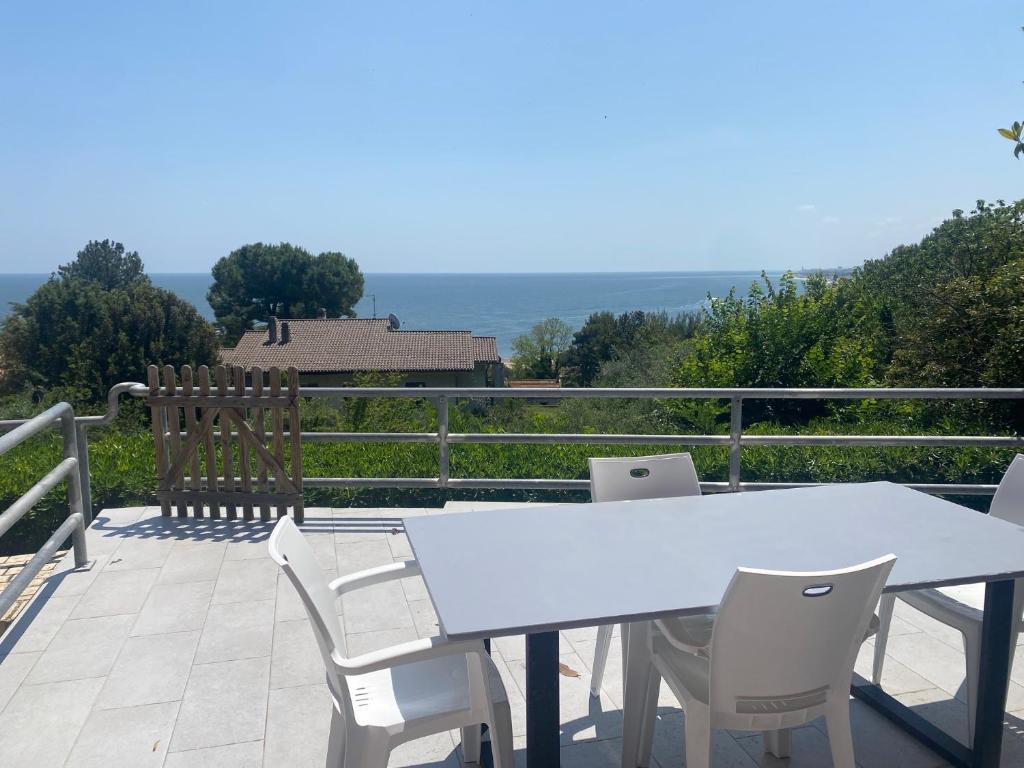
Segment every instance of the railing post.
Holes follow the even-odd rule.
[[[77,465],[67,476],[67,483],[69,507],[69,515],[79,514],[81,518],[80,524],[74,526],[72,533],[72,538],[75,562],[76,567],[84,567],[88,561],[85,533],[86,519],[83,500],[83,489],[81,473],[81,462],[78,449],[78,430],[72,409],[68,408],[61,414],[61,422],[64,451],[64,458],[74,458]]]
[[[741,446],[742,424],[742,397],[734,395],[731,399],[730,418],[729,474],[728,479],[730,491],[735,492],[739,490],[741,474]]]
[[[443,488],[447,486],[450,472],[450,452],[448,440],[449,414],[447,396],[441,396],[436,399],[439,445],[439,485]]]
[[[78,467],[80,480],[84,521],[84,526],[87,527],[92,523],[93,515],[91,493],[91,480],[89,462],[88,437],[86,427],[82,424],[76,422],[76,439],[78,455]]]

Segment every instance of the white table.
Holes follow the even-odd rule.
[[[1008,675],[1013,578],[1024,575],[1024,529],[952,503],[887,482],[669,499],[530,507],[406,519],[406,530],[444,634],[453,639],[485,638],[527,633],[527,759],[531,768],[558,764],[558,630],[705,612],[717,606],[737,566],[784,570],[825,570],[853,565],[892,552],[898,557],[885,591],[987,581],[981,679],[975,740],[971,751],[872,685],[853,691],[956,765],[998,767]],[[468,573],[480,573],[483,562],[487,578],[465,578]]]

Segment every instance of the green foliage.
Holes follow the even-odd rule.
[[[591,314],[580,330],[575,333],[571,344],[559,361],[563,383],[570,386],[592,386],[603,371],[605,378],[621,379],[627,373],[624,369],[617,375],[612,375],[610,370],[602,368],[606,363],[633,358],[633,363],[640,362],[637,357],[649,358],[651,362],[662,357],[663,353],[651,353],[656,349],[664,347],[678,348],[678,341],[693,337],[700,318],[691,314],[682,314],[672,318],[666,312],[650,312],[636,311],[623,313],[617,316],[605,311]],[[601,386],[628,386],[625,384],[604,384]]]
[[[234,344],[244,331],[252,327],[253,321],[261,321],[272,315],[288,318],[313,318],[322,307],[331,316],[355,316],[354,306],[363,295],[364,278],[356,262],[339,252],[325,252],[315,256],[304,249],[287,243],[275,245],[255,243],[240,247],[217,262],[212,270],[214,280],[207,297],[219,324],[224,328],[227,344]]]
[[[1000,135],[1014,143],[1014,157],[1019,158],[1024,152],[1024,136],[1021,135],[1024,130],[1024,125],[1019,121],[1014,121],[1010,128],[998,128],[997,131]],[[1021,30],[1024,31],[1024,26]]]
[[[121,243],[106,239],[102,241],[90,241],[77,255],[76,259],[70,263],[59,267],[58,272],[62,277],[96,283],[101,287],[108,290],[123,288],[142,282],[150,282],[144,272],[144,265],[137,251],[127,252]]]
[[[217,360],[218,344],[214,330],[191,305],[170,292],[153,286],[143,273],[136,253],[125,254],[121,243],[90,243],[73,263],[66,265],[23,304],[17,304],[0,329],[0,357],[4,362],[5,373],[2,382],[8,392],[34,387],[43,389],[69,388],[80,393],[72,401],[103,401],[110,387],[119,381],[143,381],[148,364],[212,364]]]
[[[512,341],[513,355],[512,375],[516,378],[528,378],[551,379],[558,377],[558,358],[569,346],[572,336],[572,328],[559,318],[549,318],[533,326],[529,333],[518,336]]]

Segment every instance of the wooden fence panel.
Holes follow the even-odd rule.
[[[264,389],[263,371],[255,366],[250,373],[253,387],[246,391],[244,369],[218,366],[211,372],[205,365],[196,370],[197,383],[189,366],[182,367],[180,391],[173,367],[164,367],[162,390],[158,367],[149,366],[149,398],[157,471],[157,494],[163,515],[170,515],[173,504],[179,516],[187,516],[190,504],[195,517],[202,517],[206,505],[212,518],[222,517],[222,504],[229,519],[237,519],[239,505],[244,519],[254,520],[254,508],[259,505],[261,521],[271,519],[270,508],[276,506],[278,517],[287,515],[290,507],[297,522],[302,522],[304,514],[297,370],[287,370],[287,392],[283,395],[281,370],[274,368],[269,372],[269,391]],[[289,451],[286,457],[284,426],[287,413]],[[271,432],[268,436],[265,425],[269,419]],[[253,462],[257,488],[253,487]]]

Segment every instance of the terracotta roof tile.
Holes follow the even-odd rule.
[[[390,330],[387,319],[293,319],[285,321],[289,324],[290,342],[280,343],[280,328],[278,333],[279,343],[269,345],[267,330],[252,330],[245,332],[235,347],[221,349],[221,360],[226,364],[248,367],[258,365],[264,368],[294,366],[301,372],[310,373],[378,371],[472,371],[477,362],[499,362],[494,337],[473,337],[469,331],[422,331]]]

